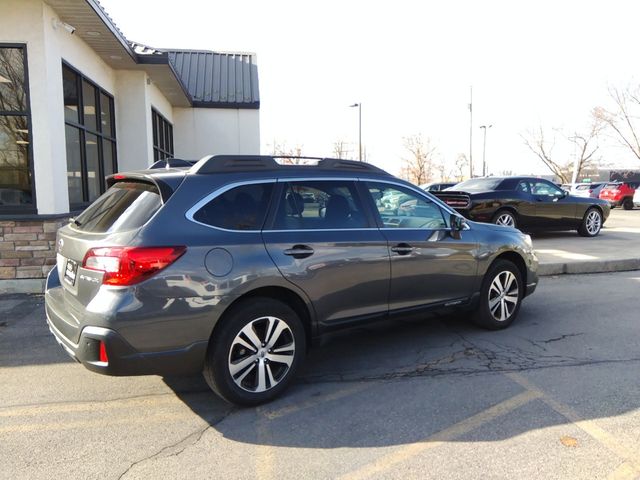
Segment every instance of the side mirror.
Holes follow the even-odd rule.
[[[465,219],[460,216],[455,214],[451,214],[450,219],[451,236],[456,239],[462,238],[460,232],[465,228],[466,224]]]

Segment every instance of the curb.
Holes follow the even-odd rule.
[[[584,274],[599,273],[618,272],[640,270],[640,258],[632,258],[628,259],[623,259],[601,260],[577,262],[541,263],[538,269],[538,276],[550,276],[566,274]]]
[[[9,280],[0,280],[0,295],[5,294],[25,293],[32,294],[42,294],[44,291],[45,283],[45,279],[13,279]]]

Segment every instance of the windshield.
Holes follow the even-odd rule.
[[[475,192],[479,192],[495,190],[498,186],[503,180],[502,178],[477,178],[464,181],[450,188],[449,190],[456,191]]]

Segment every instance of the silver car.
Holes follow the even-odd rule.
[[[599,198],[599,194],[602,189],[606,184],[606,182],[601,182],[597,183],[588,183],[577,185],[574,190],[572,194],[576,196],[587,198]]]

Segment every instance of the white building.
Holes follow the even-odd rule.
[[[256,56],[250,53],[222,53],[200,50],[160,50],[129,42],[96,0],[0,0],[0,280],[20,278],[42,278],[54,256],[51,230],[71,213],[81,210],[105,190],[104,176],[119,171],[145,168],[156,160],[169,157],[195,159],[207,154],[259,154],[259,95]]]

